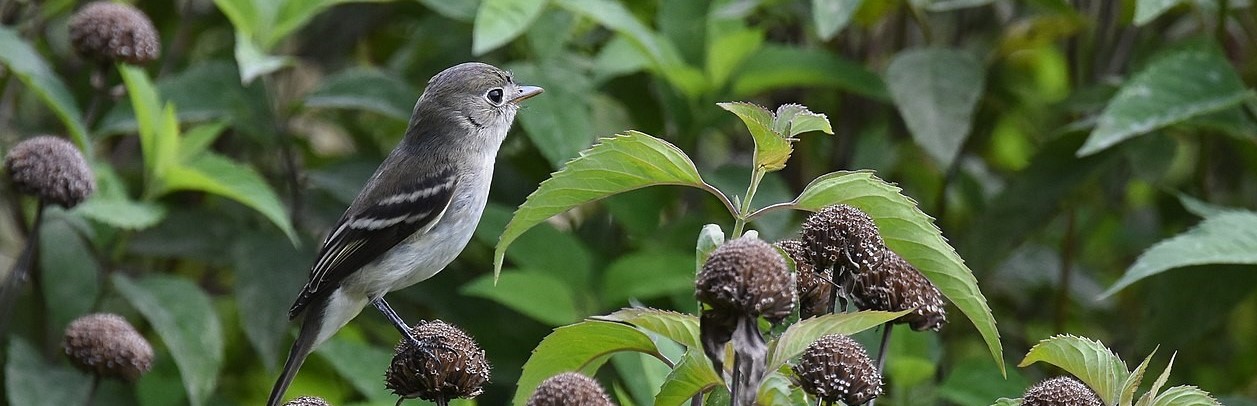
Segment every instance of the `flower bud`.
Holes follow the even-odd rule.
[[[19,143],[8,152],[5,158],[5,168],[19,192],[35,196],[43,202],[71,208],[85,200],[95,191],[95,178],[89,166],[80,152],[72,143],[58,137],[45,135],[33,137]]]
[[[104,377],[115,377],[133,381],[151,369],[154,353],[150,344],[120,315],[105,313],[97,313],[81,317],[73,321],[66,327],[62,343],[64,351],[74,365],[80,369]]]

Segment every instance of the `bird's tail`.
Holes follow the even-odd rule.
[[[292,345],[282,371],[271,392],[267,406],[278,406],[292,381],[305,360],[313,350],[321,326],[324,320],[325,301],[306,309],[305,316],[297,338]]]

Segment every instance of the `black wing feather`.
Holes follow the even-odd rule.
[[[310,278],[290,310],[290,318],[296,318],[313,300],[327,296],[347,277],[378,258],[413,234],[433,224],[442,214],[452,200],[457,180],[451,169],[420,180],[399,188],[356,211],[351,206],[324,242],[312,268]]]

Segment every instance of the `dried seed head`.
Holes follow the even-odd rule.
[[[160,52],[160,40],[157,32],[147,15],[130,5],[108,1],[96,1],[85,6],[73,15],[69,24],[70,38],[77,52],[84,57],[105,62],[125,62],[136,65],[141,65],[156,59]]]
[[[533,393],[526,403],[527,406],[609,406],[613,404],[602,387],[597,381],[576,372],[567,372],[549,378],[542,382]]]
[[[819,269],[828,269],[837,267],[850,267],[859,272],[879,266],[885,246],[871,217],[862,211],[849,205],[840,204],[826,207],[808,217],[802,224],[802,239],[813,265]]]
[[[827,314],[830,306],[830,297],[834,288],[832,281],[832,271],[828,269],[819,270],[810,262],[805,245],[800,240],[783,240],[775,244],[790,256],[796,265],[797,294],[799,301],[800,318],[804,319],[820,315]]]
[[[329,406],[328,402],[323,399],[318,397],[308,396],[303,396],[291,400],[285,403],[284,406]]]
[[[411,333],[423,344],[423,348],[417,348],[404,337],[395,349],[395,355],[386,374],[386,386],[396,394],[405,398],[420,398],[433,401],[475,397],[483,392],[483,385],[489,380],[490,370],[484,352],[471,337],[461,330],[439,320],[416,324]]]
[[[706,261],[696,280],[696,295],[699,300],[715,308],[752,316],[763,316],[771,322],[777,323],[789,316],[794,306],[794,282],[783,258],[771,245],[752,237],[744,237],[729,241],[717,248]]]
[[[798,375],[801,387],[807,392],[829,402],[840,401],[848,405],[859,405],[878,397],[882,392],[882,378],[862,346],[851,338],[844,335],[833,334],[821,337],[806,348],[793,370]]]
[[[72,143],[58,137],[45,135],[33,137],[19,143],[8,152],[5,158],[5,168],[16,187],[21,192],[35,196],[45,203],[56,204],[66,208],[71,208],[88,198],[95,190],[95,179],[93,173],[80,152]]]
[[[115,377],[133,381],[151,369],[154,354],[151,345],[120,315],[105,313],[97,313],[81,317],[71,322],[65,330],[63,340],[63,349],[73,364],[80,369],[104,377]]]
[[[1023,396],[1022,406],[1102,406],[1103,404],[1095,392],[1075,378],[1067,376],[1060,376],[1043,381],[1029,388]]]
[[[899,311],[915,308],[912,312],[896,320],[895,323],[908,323],[912,329],[918,331],[929,330],[938,331],[946,322],[946,311],[941,294],[935,285],[927,279],[914,267],[901,257],[890,250],[885,250],[881,267],[855,275],[851,298],[859,309],[869,310]]]

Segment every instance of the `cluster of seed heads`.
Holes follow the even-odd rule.
[[[807,249],[801,241],[792,239],[778,242],[774,244],[788,255],[795,264],[796,269],[797,293],[799,304],[800,320],[829,313],[830,301],[834,287],[832,280],[832,269],[817,269],[812,264],[807,254]]]
[[[828,402],[840,401],[847,405],[859,405],[878,397],[882,392],[882,377],[871,361],[865,349],[857,342],[845,335],[832,334],[821,337],[806,348],[793,370],[798,377],[800,386],[808,393]]]
[[[148,341],[129,323],[119,315],[107,313],[97,313],[81,317],[71,322],[65,330],[62,344],[65,353],[73,364],[80,369],[104,377],[120,378],[133,381],[151,369],[154,352]]]
[[[888,250],[884,254],[883,264],[879,267],[853,275],[852,299],[856,306],[861,309],[892,311],[914,310],[895,321],[898,323],[907,323],[914,330],[920,331],[927,330],[938,331],[946,322],[946,311],[941,294],[935,285],[923,276],[918,270],[897,254]]]
[[[801,238],[808,251],[810,262],[818,269],[842,269],[858,272],[875,268],[880,265],[886,247],[872,218],[862,211],[849,205],[840,204],[826,207],[808,217],[801,226]]]
[[[1061,376],[1043,381],[1029,388],[1023,396],[1021,405],[1026,406],[1103,406],[1102,402],[1094,391],[1073,377]]]
[[[696,279],[696,295],[699,300],[711,306],[718,311],[754,317],[762,316],[775,324],[783,320],[792,312],[794,304],[794,280],[783,258],[772,246],[754,237],[743,237],[726,242],[717,248],[706,261]]]
[[[70,40],[77,52],[84,57],[103,62],[124,62],[137,65],[145,64],[157,58],[160,52],[160,42],[158,34],[151,21],[143,12],[129,5],[110,1],[96,1],[85,6],[72,16],[69,25]]]
[[[411,331],[423,346],[417,347],[404,337],[395,349],[395,355],[386,373],[386,387],[402,398],[417,398],[440,403],[453,399],[475,397],[483,392],[483,385],[489,381],[490,370],[485,353],[471,337],[460,329],[438,320],[417,324]]]
[[[291,400],[285,403],[284,406],[329,406],[326,400],[318,397],[308,396],[303,396]]]
[[[576,372],[567,372],[548,378],[539,385],[527,401],[526,406],[612,406],[613,404],[603,388],[597,381]]]
[[[37,197],[43,203],[59,205],[65,208],[71,208],[85,200],[95,191],[95,178],[88,164],[78,149],[69,141],[53,136],[44,135],[30,138],[21,142],[12,148],[6,155],[4,163],[5,169],[18,191]]]

